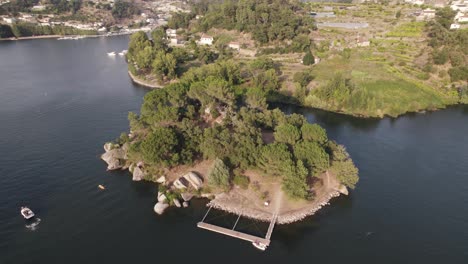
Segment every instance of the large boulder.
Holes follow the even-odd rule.
[[[132,180],[135,181],[141,181],[143,178],[144,180],[145,174],[141,168],[137,166],[133,168],[133,176]]]
[[[155,212],[160,215],[164,213],[163,212],[170,206],[166,203],[163,203],[159,202],[155,204],[154,209]]]
[[[182,205],[183,205],[184,208],[187,208],[188,206],[188,202],[184,201]]]
[[[111,150],[113,148],[114,144],[110,142],[109,142],[105,144],[104,147],[105,152],[107,152]]]
[[[174,205],[179,208],[181,207],[181,205],[180,201],[176,198],[174,198],[173,201]]]
[[[347,186],[341,185],[338,190],[341,194],[348,195],[349,193],[347,188],[345,187]]]
[[[165,176],[163,176],[159,177],[156,181],[158,183],[163,184],[167,181],[166,180]]]
[[[189,186],[189,182],[184,178],[182,177],[174,181],[173,185],[178,189],[185,189]]]
[[[190,172],[183,176],[184,180],[185,179],[197,190],[201,188],[203,184],[203,181],[199,175],[193,172]]]
[[[184,201],[190,201],[193,197],[195,195],[185,192],[187,193],[182,193],[181,196]]]
[[[158,196],[157,199],[158,197],[158,202],[163,202],[167,201],[167,197],[165,196],[166,195],[160,192],[158,192]]]
[[[124,161],[125,155],[126,157],[125,151],[120,148],[114,148],[110,150],[101,155],[101,159],[105,161],[108,165],[108,170],[112,170],[119,169],[123,167],[125,163]]]

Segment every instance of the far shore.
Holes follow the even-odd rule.
[[[40,35],[42,36],[37,36],[21,37],[15,38],[17,37],[7,38],[0,38],[0,41],[15,41],[24,40],[41,39],[46,39],[57,38],[64,37],[61,35]]]
[[[108,37],[124,35],[129,35],[135,32],[121,32],[119,33],[102,34],[98,35],[41,35],[37,36],[19,37],[4,38],[0,38],[0,41],[15,41],[24,40],[43,39],[49,39],[67,37],[78,37],[89,38],[104,37]]]

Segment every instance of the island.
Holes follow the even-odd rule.
[[[203,197],[211,199],[210,206],[259,220],[270,221],[273,214],[277,214],[277,223],[290,223],[311,215],[341,193],[348,194],[347,188],[354,188],[358,180],[358,170],[344,147],[329,139],[325,130],[317,124],[309,124],[301,114],[286,115],[278,109],[271,110],[253,105],[240,93],[235,91],[245,82],[241,79],[241,73],[235,64],[220,63],[190,69],[185,78],[176,83],[167,85],[162,89],[154,89],[145,96],[140,115],[129,113],[130,133],[124,133],[114,142],[106,143],[102,159],[107,162],[109,170],[129,169],[135,181],[146,180],[159,183],[159,191],[155,211],[160,214],[170,205],[181,207],[193,197]]]

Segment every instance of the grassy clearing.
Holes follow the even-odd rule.
[[[349,94],[347,98],[337,100],[329,98],[325,100],[317,96],[317,91],[312,90],[304,102],[309,106],[356,115],[365,116],[381,117],[385,115],[393,116],[397,116],[407,112],[412,112],[424,109],[431,109],[444,107],[445,104],[443,96],[436,90],[425,85],[416,79],[409,78],[401,72],[404,70],[413,70],[412,75],[416,72],[413,68],[406,66],[400,68],[396,67],[390,66],[388,61],[379,56],[374,55],[371,50],[364,50],[362,51],[354,50],[352,55],[348,60],[338,55],[314,67],[313,72],[317,82],[321,84],[318,89],[324,89],[324,84],[331,80],[336,73],[341,72],[347,78],[351,79],[355,86],[355,90]]]
[[[405,23],[398,26],[388,33],[387,32],[387,37],[421,37],[424,29],[425,23],[426,22],[407,22],[409,23]]]

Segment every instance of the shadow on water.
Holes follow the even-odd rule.
[[[340,196],[331,200],[330,205],[326,206],[313,215],[308,217],[303,220],[294,223],[283,225],[277,225],[273,233],[272,240],[280,244],[289,250],[293,250],[304,244],[306,240],[318,233],[324,225],[330,222],[330,219],[339,214],[345,214],[352,209],[353,198],[351,193],[349,196]]]

